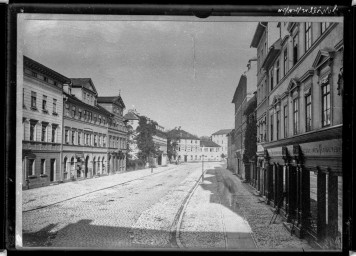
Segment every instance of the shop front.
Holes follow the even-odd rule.
[[[280,209],[280,213],[285,219],[285,226],[293,233],[299,237],[309,237],[316,243],[322,247],[326,244],[328,248],[341,246],[342,226],[342,143],[341,139],[327,140],[289,145],[267,149],[268,154],[266,166],[266,192],[267,202],[273,206]]]

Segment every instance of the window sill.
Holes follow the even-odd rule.
[[[37,111],[39,110],[35,107],[31,107],[31,110],[36,111]]]
[[[46,174],[41,174],[40,177],[48,177],[48,175]]]
[[[58,113],[54,112],[53,111],[52,115],[57,116],[58,116]]]
[[[48,114],[48,110],[42,110],[42,112]]]
[[[38,177],[35,175],[31,175],[27,177],[29,178],[27,179],[34,179]]]

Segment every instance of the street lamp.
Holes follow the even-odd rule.
[[[204,182],[204,157],[206,156],[202,155],[202,182]]]

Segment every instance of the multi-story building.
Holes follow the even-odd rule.
[[[131,109],[124,115],[124,119],[127,120],[127,125],[130,130],[129,142],[129,149],[130,147],[129,154],[131,155],[131,159],[138,159],[137,154],[139,153],[139,149],[135,140],[135,138],[138,134],[136,130],[139,124],[140,115],[135,109]],[[153,141],[159,149],[157,157],[155,157],[154,161],[154,165],[162,166],[167,164],[167,138],[164,127],[160,125],[156,124],[155,129],[156,127],[156,135],[153,136]],[[148,121],[155,121],[148,119]]]
[[[221,153],[225,155],[226,158],[228,154],[228,141],[227,134],[231,132],[232,129],[223,129],[216,132],[211,135],[211,140],[215,143],[221,146]]]
[[[255,84],[256,78],[256,59],[250,59],[248,65],[248,71],[245,72],[245,74],[241,75],[240,80],[234,94],[232,101],[235,105],[235,131],[234,136],[235,152],[236,164],[234,167],[234,173],[242,179],[245,179],[245,168],[243,162],[244,147],[245,139],[244,141],[246,126],[246,120],[243,114],[247,104],[249,100],[253,97],[256,86]]]
[[[172,138],[176,138],[174,139],[177,140],[177,155],[175,160],[178,160],[184,162],[200,161],[201,159],[201,155],[200,140],[198,137],[191,134],[181,129],[174,129],[166,133]]]
[[[71,78],[71,84],[67,84],[63,86],[64,102],[64,113],[63,158],[63,180],[83,178],[89,178],[94,176],[113,173],[125,170],[124,157],[124,153],[126,150],[126,129],[122,119],[120,123],[120,114],[124,105],[120,96],[116,97],[98,97],[95,86],[90,78]]]
[[[216,143],[210,140],[201,140],[200,143],[200,147],[201,153],[200,155],[202,160],[207,161],[221,161],[222,159],[221,154],[223,153],[222,151],[222,147]]]
[[[123,114],[124,108],[125,110],[125,105],[120,95],[118,96],[103,97],[101,96],[97,98],[97,104],[103,109],[104,109],[110,113],[110,115],[107,120],[107,133],[108,143],[107,145],[108,149],[107,153],[108,165],[108,173],[122,172],[126,171],[126,157],[128,137],[128,132]],[[106,122],[105,118],[103,122]]]
[[[279,29],[279,36],[269,48],[267,54],[259,65],[266,78],[266,96],[263,100],[267,106],[261,107],[261,94],[257,105],[266,111],[266,135],[261,142],[264,150],[264,155],[260,167],[263,172],[259,179],[262,188],[268,202],[274,206],[281,206],[281,211],[286,220],[286,228],[294,226],[295,234],[301,237],[308,237],[317,244],[324,246],[328,243],[340,247],[342,235],[342,131],[342,97],[343,39],[343,23],[315,22],[281,22],[267,26]],[[259,48],[262,41],[260,36],[269,32],[259,24],[253,40],[253,46]],[[260,113],[257,108],[257,119]]]
[[[235,131],[233,128],[227,135],[228,145],[227,162],[227,169],[234,171],[234,166],[236,166],[236,156],[235,152],[236,150],[234,142],[235,140],[234,136],[235,132]]]
[[[51,183],[61,181],[61,146],[63,126],[63,120],[62,109],[63,111],[62,88],[64,83],[69,83],[70,79],[35,61],[25,56],[24,55],[23,60],[24,67],[23,70],[23,130],[22,147],[23,169],[23,188],[32,188],[47,185]]]

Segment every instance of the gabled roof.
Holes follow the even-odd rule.
[[[101,97],[97,97],[97,102],[100,103],[111,103],[116,104],[122,107],[123,108],[125,108],[125,105],[120,95],[118,96],[109,96]]]
[[[224,129],[220,130],[212,134],[213,135],[222,135],[227,134],[233,130],[231,129]]]
[[[92,78],[70,78],[72,82],[72,87],[77,87],[86,88],[88,90],[94,92],[97,96],[97,92],[95,87],[91,79]]]
[[[130,111],[124,115],[124,119],[129,120],[139,120],[139,119],[138,115]]]
[[[203,147],[221,147],[221,146],[212,141],[208,140],[201,140],[200,142],[200,146]]]
[[[32,69],[48,76],[62,83],[70,83],[71,81],[70,79],[49,68],[41,64],[26,56],[23,56],[23,62],[24,66],[28,67]]]

